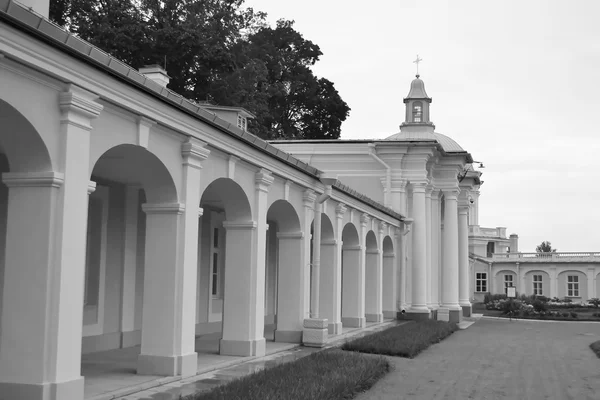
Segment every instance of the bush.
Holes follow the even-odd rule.
[[[566,297],[562,299],[562,302],[565,303],[572,303],[572,299],[571,299],[567,297]]]
[[[521,301],[517,300],[509,299],[509,300],[502,303],[501,310],[503,314],[516,313],[521,307]]]
[[[242,400],[287,399],[291,400],[312,399],[348,399],[354,397],[357,393],[367,390],[379,379],[390,370],[390,364],[384,357],[376,356],[367,356],[355,353],[345,352],[336,349],[318,352],[298,360],[260,371],[232,381],[209,391],[187,396],[184,400],[219,400],[223,399]]]
[[[600,298],[591,298],[593,299],[589,299],[588,302],[590,304],[597,308],[600,306]]]
[[[343,350],[354,351],[376,354],[413,358],[431,345],[444,339],[458,329],[457,324],[438,321],[422,321],[424,322],[410,323],[388,329],[345,343],[342,347]]]
[[[600,319],[600,312],[597,312],[592,314],[594,317],[599,317]]]
[[[596,341],[590,345],[590,347],[595,354],[600,358],[600,341]]]
[[[571,313],[565,312],[561,314],[563,315],[562,316],[566,318],[568,318],[570,314]]]
[[[575,312],[570,312],[570,316],[573,318],[577,318],[578,316],[579,315]]]
[[[532,306],[533,306],[535,311],[538,312],[546,312],[548,309],[548,304],[538,299],[537,299],[533,301]]]

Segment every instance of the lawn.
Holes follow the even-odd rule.
[[[345,352],[338,349],[333,349],[315,353],[296,361],[284,364],[243,377],[209,391],[185,397],[184,400],[269,400],[280,399],[291,400],[312,399],[335,400],[350,399],[360,392],[367,390],[378,380],[390,370],[390,364],[385,357]]]
[[[418,354],[433,344],[439,342],[459,329],[456,324],[439,321],[430,321],[419,322],[404,324],[345,343],[342,347],[343,350],[367,353],[413,358]]]
[[[514,316],[511,318],[526,319],[572,321],[600,321],[600,309],[587,307],[588,308],[574,308],[564,309],[548,307],[548,311],[556,311],[570,315],[566,317],[562,316],[561,317],[541,316]],[[480,313],[486,316],[509,318],[509,316],[504,314],[501,310],[496,310],[494,309],[490,310],[486,309],[484,303],[473,303],[472,307],[473,313]],[[577,313],[577,317],[574,318],[570,316],[571,312]]]
[[[600,359],[600,341],[596,341],[589,346]]]

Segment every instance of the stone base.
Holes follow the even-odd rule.
[[[462,318],[462,309],[454,310],[455,309],[440,308],[437,313],[437,320],[442,321],[448,322],[457,323],[461,322]]]
[[[374,322],[378,323],[383,322],[383,314],[366,314],[365,317],[366,321],[369,322]]]
[[[303,324],[304,328],[302,334],[302,342],[304,346],[311,347],[324,347],[326,343],[328,336],[328,320],[326,319],[310,318],[312,319],[305,319]]]
[[[393,310],[395,311],[383,311],[383,315],[384,319],[393,319],[397,318],[397,311]]]
[[[254,340],[241,341],[235,340],[229,340],[221,339],[220,344],[220,349],[219,354],[223,355],[240,356],[264,356],[266,353],[266,342],[264,338]]]
[[[331,335],[338,335],[342,333],[342,323],[340,322],[336,323],[329,323],[328,326],[328,333]]]
[[[192,376],[197,373],[197,352],[182,356],[161,356],[140,354],[138,357],[137,366],[137,374],[142,375],[178,376],[180,375],[183,377]]]
[[[462,313],[463,317],[470,317],[472,313],[472,308],[471,304],[467,305],[461,305],[462,309]]]
[[[302,338],[303,332],[301,331],[287,331],[275,330],[274,334],[274,338],[275,342],[297,343],[301,343],[302,342]]]
[[[342,317],[342,325],[345,327],[361,328],[365,327],[366,323],[366,319],[363,317]]]
[[[417,321],[430,320],[431,316],[429,311],[424,312],[414,311],[408,310],[404,315],[404,319],[412,320]]]
[[[71,381],[56,383],[31,384],[0,382],[0,399],[16,399],[41,400],[84,399],[84,377],[79,377]]]

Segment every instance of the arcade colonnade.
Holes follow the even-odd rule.
[[[154,94],[96,68],[2,22],[0,49],[0,163],[2,175],[0,190],[1,261],[0,392],[10,398],[47,399],[82,399],[84,379],[81,375],[81,352],[142,345],[136,368],[139,374],[188,376],[197,373],[196,334],[221,331],[220,354],[256,357],[265,354],[265,324],[275,324],[274,340],[322,345],[327,335],[341,333],[342,326],[362,328],[366,322],[395,317],[400,286],[398,279],[405,227],[403,215],[320,176],[319,171],[199,108],[192,114],[163,99],[174,94]],[[33,65],[29,55],[38,55]]]

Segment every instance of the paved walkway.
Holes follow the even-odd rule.
[[[588,348],[591,343],[600,339],[600,323],[570,322],[509,321],[482,318],[465,330],[458,331],[445,340],[429,348],[414,359],[390,358],[395,369],[380,381],[369,391],[357,397],[356,400],[408,399],[414,400],[465,399],[489,400],[512,399],[593,400],[600,399],[600,359]]]

